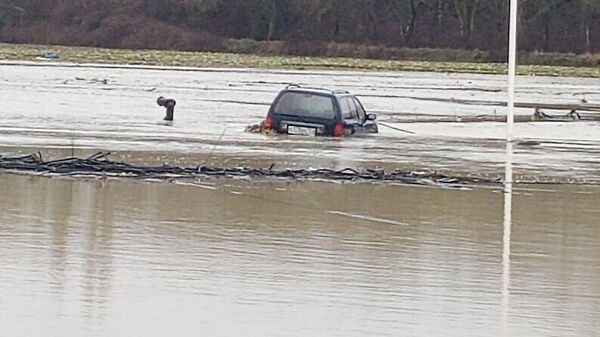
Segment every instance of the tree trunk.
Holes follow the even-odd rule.
[[[334,36],[338,37],[340,33],[341,29],[340,28],[340,18],[338,13],[336,12],[335,20],[334,31]]]
[[[276,16],[272,16],[269,22],[268,31],[267,41],[272,41],[276,31]]]
[[[544,27],[543,43],[542,52],[546,52],[550,50],[550,19],[549,15],[544,15],[543,18],[543,29]]]
[[[371,36],[372,41],[377,42],[378,42],[378,32],[377,21],[371,10],[367,10],[367,18],[370,24]]]
[[[439,29],[441,29],[443,27],[444,21],[444,0],[438,0],[437,3],[437,24]]]
[[[418,10],[417,6],[414,2],[414,0],[410,0],[410,17],[407,24],[405,25],[404,26],[402,30],[402,34],[406,44],[409,45],[413,33],[415,29],[417,14],[418,16]]]
[[[476,20],[477,8],[480,0],[473,0],[472,5],[469,9],[469,37],[471,38],[474,32],[475,32]]]
[[[590,51],[591,53],[591,35],[590,28],[592,17],[593,8],[591,7],[589,3],[585,3],[583,7],[583,22],[584,26],[583,28],[585,36],[585,51],[589,53]]]
[[[276,32],[277,25],[276,25],[278,17],[278,11],[277,4],[275,3],[271,3],[271,7],[269,17],[269,19],[267,41],[272,41],[273,38]]]
[[[586,35],[586,52],[590,53],[591,51],[591,38],[590,27],[589,23],[586,23],[585,31]]]

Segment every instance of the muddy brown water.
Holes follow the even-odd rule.
[[[517,185],[513,202],[509,297],[503,297],[503,194],[497,189],[460,190],[373,184],[212,179],[191,184],[114,180],[75,180],[0,173],[0,325],[4,336],[163,336],[168,335],[257,336],[596,336],[600,328],[600,235],[598,231],[600,187],[592,185]],[[498,107],[457,104],[455,100],[498,101],[504,99],[503,76],[452,74],[189,69],[173,70],[92,67],[30,66],[0,64],[0,155],[42,152],[45,158],[89,155],[100,150],[113,151],[114,159],[142,163],[238,165],[289,167],[402,167],[476,175],[500,176],[505,165],[503,123],[397,123],[398,116],[452,116],[503,113]],[[381,121],[416,132],[413,136],[382,128],[380,135],[340,139],[256,135],[243,132],[245,126],[263,119],[271,99],[288,82],[349,89],[361,96],[368,110],[377,112]],[[562,182],[598,183],[600,140],[597,122],[518,124],[515,152],[516,177]],[[600,101],[597,79],[541,78],[519,79],[519,101],[564,104]],[[160,94],[179,99],[173,126],[159,122],[164,113],[154,102]]]
[[[253,182],[216,179],[203,182],[203,186],[111,180],[105,181],[57,179],[0,174],[0,319],[4,336],[189,336],[198,334],[216,336],[500,336],[502,324],[502,220],[503,200],[501,191],[483,189],[467,191],[364,184],[339,184],[315,182]],[[600,237],[598,229],[600,191],[599,187],[557,186],[547,189],[521,185],[515,193],[508,330],[511,336],[595,336],[600,328]]]

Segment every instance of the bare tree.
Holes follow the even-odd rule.
[[[470,44],[472,35],[475,30],[475,24],[480,2],[480,0],[453,0],[455,15],[459,23],[460,31],[460,35],[466,45]]]

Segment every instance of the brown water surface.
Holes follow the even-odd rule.
[[[54,179],[0,173],[0,325],[4,336],[307,336],[500,336],[502,324],[502,192],[487,189],[457,190],[357,184],[274,182],[255,183],[225,179],[202,181],[198,186],[110,180],[106,181]],[[598,228],[600,188],[576,186],[518,187],[514,199],[511,292],[508,325],[511,336],[595,336],[600,329],[600,236]]]

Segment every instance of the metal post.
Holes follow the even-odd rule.
[[[516,70],[517,42],[517,24],[518,0],[511,0],[510,11],[510,23],[509,44],[508,89],[507,132],[507,140],[512,150],[514,117]],[[505,192],[512,192],[513,176],[512,168],[512,151],[509,152],[507,160],[507,166],[505,181]],[[510,161],[511,165],[508,165]]]
[[[506,337],[510,335],[508,328],[510,309],[510,290],[511,278],[510,274],[511,248],[512,216],[513,169],[513,138],[514,116],[517,50],[517,38],[518,0],[511,0],[510,5],[510,21],[509,44],[508,91],[507,129],[506,162],[504,194],[505,199],[504,210],[503,249],[503,254],[502,259],[503,269],[502,280],[503,278],[502,301],[502,335]]]

